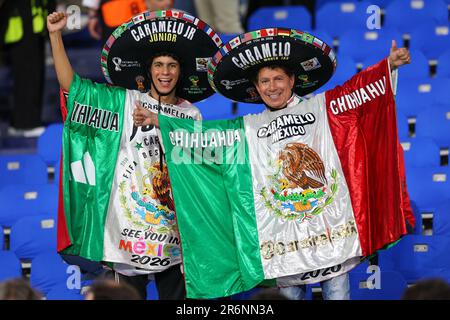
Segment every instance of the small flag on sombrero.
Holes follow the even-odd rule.
[[[142,87],[142,79],[144,79],[144,90],[149,90],[151,81],[148,77],[148,70],[150,58],[159,53],[170,53],[175,55],[180,59],[181,69],[181,75],[177,87],[177,96],[192,102],[203,100],[214,93],[207,79],[207,63],[219,49],[222,43],[218,34],[204,22],[179,10],[164,10],[153,12],[144,12],[134,17],[117,28],[105,45],[103,60],[107,67],[102,69],[105,76],[109,82],[115,85],[136,90]]]
[[[280,65],[285,66],[294,73],[295,78],[294,91],[297,95],[303,96],[315,91],[326,83],[334,73],[336,66],[336,60],[334,52],[327,44],[309,33],[297,30],[284,28],[268,28],[245,33],[238,38],[232,39],[220,49],[221,55],[216,55],[209,65],[209,69],[211,86],[219,93],[232,100],[249,103],[263,103],[252,81],[242,81],[243,79],[250,80],[260,68],[269,65]],[[228,45],[230,50],[222,50]]]

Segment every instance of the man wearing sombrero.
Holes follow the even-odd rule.
[[[236,37],[220,48],[208,65],[208,79],[217,92],[232,100],[247,103],[264,103],[267,109],[259,114],[252,114],[232,120],[194,122],[158,117],[176,201],[180,233],[185,250],[183,258],[188,297],[210,298],[235,294],[252,288],[264,281],[275,279],[278,286],[283,288],[328,281],[323,293],[325,299],[348,299],[348,281],[345,274],[367,257],[400,239],[406,232],[406,219],[413,225],[414,221],[406,189],[402,152],[397,133],[394,96],[397,68],[410,62],[408,50],[393,45],[388,57],[354,76],[342,85],[308,99],[302,98],[325,84],[331,77],[336,67],[335,53],[326,43],[306,32],[281,28],[269,28],[250,32]],[[204,242],[215,256],[202,256]],[[208,158],[189,162],[198,153]],[[304,298],[304,292],[299,289],[294,298]],[[183,150],[184,161],[179,161],[179,150]],[[195,204],[185,202],[195,196]],[[220,282],[224,274],[229,281]],[[180,188],[188,183],[190,189]],[[202,281],[195,281],[200,273]]]
[[[201,112],[191,103],[203,99],[214,93],[207,82],[206,63],[222,42],[216,33],[204,22],[176,9],[142,13],[116,29],[106,43],[102,51],[101,63],[105,78],[113,87],[80,78],[73,70],[65,51],[60,31],[66,26],[67,16],[63,13],[51,13],[47,20],[56,72],[61,88],[69,91],[67,119],[64,124],[63,143],[63,200],[64,214],[58,219],[58,251],[65,254],[80,256],[87,259],[105,262],[112,271],[117,280],[129,282],[146,298],[146,285],[151,277],[155,279],[160,299],[184,299],[184,284],[180,268],[181,251],[171,187],[158,135],[158,129],[153,126],[137,127],[133,121],[133,109],[137,107],[172,117],[201,120]]]
[[[325,43],[311,35],[299,31],[278,29],[265,29],[255,31],[230,41],[227,45],[232,49],[222,56],[223,51],[219,51],[212,61],[210,79],[211,84],[221,94],[235,101],[250,103],[265,103],[266,111],[258,117],[264,117],[264,113],[269,113],[289,108],[302,108],[302,97],[316,90],[328,81],[336,68],[336,59],[332,49]],[[336,115],[338,120],[340,114],[351,113],[358,114],[349,110],[357,107],[358,101],[353,101],[352,91],[367,84],[362,79],[371,73],[371,69],[390,69],[392,73],[400,66],[410,63],[410,56],[407,48],[397,48],[394,39],[388,58],[355,76],[342,86],[325,93],[326,99],[338,98],[329,104],[329,117]],[[293,186],[313,189],[325,185],[319,178],[313,181],[310,177],[320,165],[310,163],[321,161],[317,154],[307,147],[297,148],[292,144],[281,160],[293,161],[291,157],[311,157],[294,168],[286,168],[286,161],[284,169],[285,176]],[[350,298],[350,286],[347,272],[342,272],[321,282],[323,298],[327,300],[341,300]],[[285,286],[290,282],[286,280],[280,289],[283,294],[292,299],[300,300],[305,298],[305,286]],[[381,94],[380,87],[375,86],[367,100],[374,99],[376,95]],[[317,147],[326,148],[326,144],[318,142]],[[255,38],[249,41],[240,42],[249,36]],[[286,138],[295,135],[295,131],[286,134]],[[309,170],[309,176],[305,175],[306,170]],[[230,87],[229,83],[236,83]]]

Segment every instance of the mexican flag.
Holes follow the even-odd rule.
[[[322,281],[352,269],[361,259],[394,242],[406,233],[405,218],[414,223],[405,186],[402,152],[398,139],[392,77],[387,58],[377,64],[357,74],[344,84],[308,100],[295,99],[284,110],[240,117],[234,120],[198,121],[175,119],[160,116],[160,124],[173,192],[181,240],[187,294],[188,298],[211,298],[227,296],[251,289],[265,280],[276,278],[279,286],[284,286]]]

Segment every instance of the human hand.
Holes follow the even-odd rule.
[[[397,48],[396,45],[396,41],[392,39],[392,45],[390,51],[389,60],[391,67],[392,70],[394,70],[400,66],[411,63],[411,60],[409,50],[406,48]]]
[[[53,12],[47,16],[47,28],[50,34],[51,33],[59,32],[66,26],[67,22],[67,14],[63,12]]]
[[[142,108],[141,102],[137,101],[135,103],[135,108],[133,112],[133,119],[134,123],[137,127],[150,125],[159,126],[158,118],[157,114],[154,113],[150,111],[143,107]]]

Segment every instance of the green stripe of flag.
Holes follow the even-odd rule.
[[[169,118],[160,115],[159,121],[166,153],[171,183],[173,190],[181,239],[187,294],[188,298],[210,298],[227,296],[251,289],[264,280],[264,273],[260,255],[258,233],[255,214],[251,168],[248,157],[248,148],[245,136],[243,117],[234,120],[208,121],[198,121]],[[235,141],[232,146],[223,149],[215,148],[189,148],[174,147],[171,142],[176,140],[181,129],[185,132],[180,141],[186,138],[186,133],[209,133],[209,139],[224,132],[231,132],[240,136],[240,141]],[[211,159],[210,154],[217,160],[211,166],[197,165],[194,161],[207,161],[205,157]],[[202,275],[200,265],[212,271]]]

